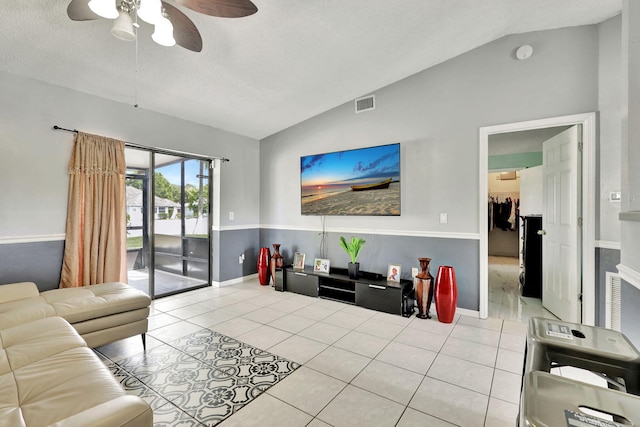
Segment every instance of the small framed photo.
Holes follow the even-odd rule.
[[[326,273],[328,274],[329,273],[330,265],[330,260],[328,259],[315,258],[314,263],[314,272]]]
[[[399,282],[400,280],[401,269],[401,265],[397,264],[388,264],[387,280],[390,281],[395,282]]]
[[[296,252],[294,255],[293,266],[294,269],[304,269],[305,258],[305,254],[303,253]]]

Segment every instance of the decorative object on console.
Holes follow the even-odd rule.
[[[269,269],[270,255],[270,251],[268,247],[260,248],[257,265],[259,283],[264,286],[269,284],[269,279],[270,273]]]
[[[271,257],[270,268],[271,279],[274,285],[275,284],[276,278],[276,269],[282,269],[283,265],[283,258],[279,251],[281,244],[279,243],[274,243],[273,245],[274,249],[274,253]]]
[[[304,269],[305,258],[305,254],[303,253],[296,252],[294,255],[293,268],[296,269]]]
[[[325,273],[329,273],[330,271],[330,260],[328,259],[315,258],[314,263],[314,272]]]
[[[454,268],[451,266],[440,266],[437,274],[435,296],[436,309],[439,321],[445,323],[452,323],[455,313],[457,302],[457,283]]]
[[[414,286],[418,307],[418,312],[417,317],[423,319],[430,319],[429,311],[433,296],[433,276],[430,274],[429,269],[431,258],[418,258],[421,270],[416,276],[414,280]]]
[[[339,239],[339,244],[345,251],[350,257],[351,261],[348,266],[349,277],[353,279],[357,278],[359,270],[359,264],[357,261],[359,254],[363,247],[366,242],[363,238],[356,238],[352,236],[350,243],[341,235]]]
[[[400,281],[401,269],[401,265],[397,264],[388,264],[387,280],[390,281],[394,282],[398,282]]]

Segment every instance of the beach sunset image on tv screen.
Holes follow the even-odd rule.
[[[301,157],[301,215],[371,215],[400,216],[400,144],[384,145]]]

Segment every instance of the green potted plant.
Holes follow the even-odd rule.
[[[359,270],[359,264],[357,261],[360,252],[366,242],[363,238],[356,238],[352,236],[350,242],[346,240],[343,236],[340,235],[339,244],[345,251],[350,257],[351,261],[348,265],[349,277],[353,279],[357,278]]]

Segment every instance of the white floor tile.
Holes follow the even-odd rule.
[[[390,341],[387,339],[381,338],[355,331],[351,331],[332,345],[370,358],[375,358]]]
[[[488,427],[512,427],[516,425],[516,423],[518,412],[518,405],[501,400],[493,398],[490,398],[487,412],[485,426]]]
[[[348,385],[344,382],[303,366],[297,370],[288,377],[268,390],[267,393],[307,413],[315,416]]]
[[[374,360],[355,378],[351,383],[353,385],[404,405],[408,404],[424,377],[423,375],[385,363]]]
[[[335,427],[339,427],[366,426],[370,427],[379,426],[394,426],[401,416],[405,408],[404,406],[392,401],[356,387],[349,385],[324,409],[318,414],[318,418]]]
[[[517,405],[519,403],[521,387],[521,375],[520,375],[497,369],[494,372],[493,382],[491,388],[491,397],[503,400]]]
[[[438,353],[432,351],[423,349],[406,344],[397,342],[391,342],[376,356],[376,360],[391,364],[420,374],[425,375],[430,367],[437,354]]]
[[[439,353],[448,355],[487,366],[494,367],[496,360],[498,348],[494,346],[487,345],[459,339],[453,337],[449,337]]]
[[[457,338],[482,344],[498,347],[500,336],[500,332],[498,331],[470,326],[458,323],[452,331],[451,336]]]
[[[499,369],[520,375],[522,375],[524,362],[524,353],[514,351],[502,348],[499,348],[496,363],[496,369]]]
[[[311,339],[295,335],[293,335],[268,349],[270,353],[276,354],[285,358],[301,364],[305,364],[311,359],[326,349],[328,345]]]
[[[483,427],[487,409],[489,396],[431,378],[426,377],[416,392],[409,405],[410,407],[456,425],[466,427]]]
[[[427,376],[433,378],[453,384],[478,392],[489,395],[490,393],[494,369],[490,367],[449,356],[439,353],[428,371]]]
[[[313,417],[278,399],[266,393],[258,397],[248,405],[242,408],[235,414],[218,425],[220,427],[296,427],[304,426],[311,421]]]
[[[244,342],[258,348],[267,350],[290,337],[293,335],[287,332],[264,325],[261,326],[236,337],[239,341]]]
[[[401,418],[396,427],[414,427],[418,426],[439,427],[455,427],[455,425],[439,419],[418,411],[411,408],[407,408]]]
[[[326,374],[343,381],[349,382],[355,377],[373,360],[367,357],[334,347],[329,347],[305,364],[305,366]]]

